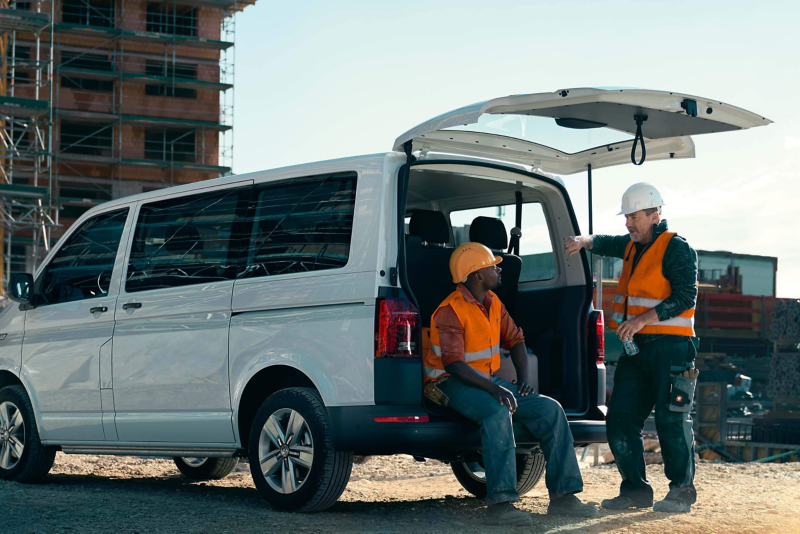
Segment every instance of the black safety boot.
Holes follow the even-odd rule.
[[[550,515],[555,515],[577,517],[587,517],[597,515],[598,511],[594,505],[586,503],[582,503],[574,494],[568,494],[550,502],[547,513]]]
[[[674,513],[689,513],[691,510],[691,504],[681,500],[669,497],[669,494],[664,500],[654,503],[653,510],[657,512]]]
[[[620,495],[611,499],[606,499],[601,502],[601,506],[605,509],[614,510],[624,510],[642,508],[648,508],[654,505],[652,499],[648,502],[634,500],[630,497],[626,495]]]
[[[515,507],[512,502],[504,502],[488,506],[487,512],[485,520],[485,524],[495,526],[532,526],[533,522],[530,514],[520,510]]]

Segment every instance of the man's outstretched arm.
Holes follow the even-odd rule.
[[[622,235],[618,236],[606,235],[590,235],[586,236],[572,236],[566,239],[564,245],[564,253],[571,256],[579,252],[583,247],[597,255],[608,257],[624,258],[625,251],[630,241],[630,235]]]

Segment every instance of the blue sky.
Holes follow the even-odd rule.
[[[751,130],[695,137],[696,159],[603,169],[595,171],[594,223],[596,233],[623,233],[623,219],[616,216],[621,195],[630,183],[646,181],[658,186],[665,199],[664,216],[695,248],[779,257],[778,296],[800,298],[800,247],[798,215],[800,193],[800,2],[676,1],[529,2],[409,1],[279,2],[260,0],[237,17],[234,172],[240,173],[347,156],[389,151],[396,136],[435,115],[467,104],[501,96],[587,86],[625,86],[676,91],[715,99],[753,111],[776,123]],[[583,232],[587,231],[585,176],[565,177]]]

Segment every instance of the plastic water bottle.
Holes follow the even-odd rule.
[[[638,347],[632,337],[631,339],[626,341],[622,341],[623,347],[626,354],[632,356],[638,353],[639,351]]]

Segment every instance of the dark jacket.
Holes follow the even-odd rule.
[[[697,254],[684,238],[676,235],[670,239],[662,264],[662,271],[664,276],[670,283],[672,291],[670,296],[655,307],[656,312],[660,321],[668,320],[695,306],[697,295],[697,283],[698,265]],[[606,235],[595,235],[591,252],[598,255],[623,259],[626,248],[631,241],[629,235],[614,236]],[[667,220],[663,220],[653,228],[653,241],[664,232],[668,230]],[[660,335],[637,335],[637,339],[646,342],[662,336]],[[643,244],[635,243],[636,255],[641,254],[644,248]]]

